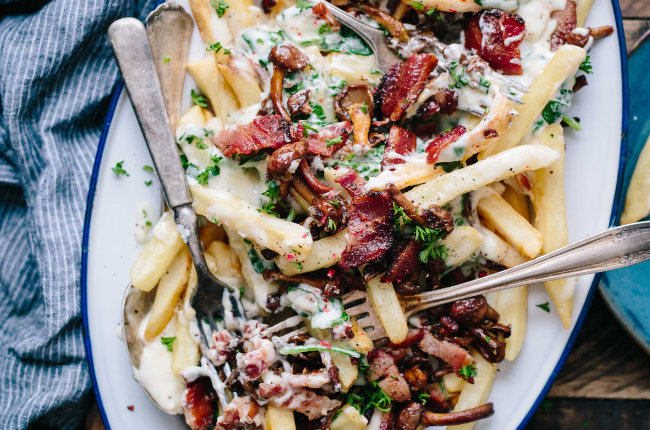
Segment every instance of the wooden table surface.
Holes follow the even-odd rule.
[[[591,307],[571,353],[546,398],[527,426],[526,430],[587,428],[598,429],[638,430],[650,429],[650,357],[632,339],[614,318],[597,291]],[[620,0],[628,51],[632,48],[637,40],[650,29],[650,0]]]
[[[650,430],[650,358],[629,336],[607,308],[597,291],[593,302],[573,348],[566,362],[547,396],[527,426],[526,430],[569,429],[585,429]],[[620,0],[628,51],[641,36],[650,29],[650,0]],[[103,429],[95,404],[86,424],[86,429]]]

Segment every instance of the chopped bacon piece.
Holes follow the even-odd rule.
[[[273,343],[269,340],[258,337],[254,337],[250,342],[251,346],[250,350],[244,354],[238,355],[237,360],[237,365],[243,378],[251,381],[260,377],[276,360],[276,352]]]
[[[224,409],[224,414],[217,419],[217,428],[228,430],[233,430],[239,428],[259,427],[262,424],[263,418],[260,413],[259,405],[249,396],[240,396],[234,398]]]
[[[467,21],[464,29],[465,37],[465,47],[476,51],[481,58],[488,62],[491,67],[504,73],[517,75],[522,73],[521,58],[519,47],[525,35],[526,30],[524,21],[519,15],[507,13],[497,9],[483,11],[470,17]]]
[[[184,412],[186,423],[193,430],[211,430],[215,424],[216,394],[208,377],[201,377],[193,381],[187,383],[187,387],[185,391]]]
[[[456,372],[464,367],[462,366],[470,365],[475,363],[467,350],[455,344],[445,340],[439,340],[433,336],[430,332],[426,332],[419,345],[420,349],[426,353],[434,356],[442,360],[451,366]]]
[[[213,139],[214,143],[219,147],[225,156],[230,157],[236,154],[247,155],[268,148],[276,149],[285,144],[285,133],[282,118],[278,115],[266,115],[255,118],[251,123],[227,128],[218,133]]]
[[[338,31],[341,26],[338,20],[334,17],[325,4],[322,2],[313,6],[312,11],[316,15],[325,20],[330,27],[334,31]]]
[[[331,410],[339,406],[341,402],[317,394],[310,390],[300,387],[290,387],[286,378],[276,374],[270,374],[259,387],[260,395],[265,398],[269,398],[275,406],[287,408],[304,414],[311,420],[324,416]]]
[[[577,22],[576,13],[576,4],[574,0],[566,0],[564,9],[551,12],[551,18],[557,22],[555,30],[552,34],[550,43],[551,51],[554,51],[567,42],[567,37],[576,27]]]
[[[391,344],[392,349],[402,349],[407,348],[421,341],[425,334],[427,330],[423,328],[417,329],[410,329],[407,334],[406,338],[402,342],[395,344]]]
[[[393,243],[392,212],[392,202],[388,193],[373,191],[366,195],[355,197],[351,205],[348,224],[348,242],[339,264],[344,269],[353,268],[382,257],[391,247]]]
[[[386,283],[390,283],[394,282],[399,283],[410,278],[419,268],[419,261],[418,256],[422,248],[421,244],[414,239],[411,239],[403,250],[401,250],[387,270],[381,281]]]
[[[349,169],[346,174],[336,179],[336,182],[340,184],[352,197],[357,197],[362,195],[366,183],[365,179],[361,177],[357,171],[353,169]]]
[[[369,380],[374,381],[379,380],[378,385],[394,400],[401,402],[407,401],[411,398],[411,394],[409,386],[405,379],[400,373],[394,359],[386,352],[382,350],[375,350],[370,365],[370,371]]]
[[[434,115],[439,112],[443,114],[450,115],[454,113],[457,109],[458,103],[458,96],[456,91],[445,88],[441,88],[431,97],[424,103],[420,107],[418,110],[417,116],[419,120],[428,120]]]
[[[318,134],[314,133],[310,133],[308,139],[308,148],[310,153],[325,157],[330,157],[338,150],[345,145],[349,135],[352,131],[352,124],[348,121],[342,121],[342,122],[331,124],[324,127],[319,130]]]
[[[410,105],[414,103],[422,91],[429,76],[437,64],[438,60],[434,55],[428,54],[418,54],[412,56],[405,62],[392,66],[388,72],[383,77],[375,93],[374,99],[376,107],[376,111],[381,111],[385,117],[392,121],[398,121],[403,115]]]
[[[439,156],[443,149],[455,142],[464,134],[468,131],[463,125],[458,125],[448,132],[444,132],[435,137],[429,144],[425,150],[427,153],[427,163],[432,164],[436,163]]]
[[[395,125],[393,125],[390,129],[382,163],[382,168],[388,165],[401,164],[405,162],[402,158],[392,156],[391,152],[400,155],[405,155],[415,150],[416,146],[416,136],[410,131]]]

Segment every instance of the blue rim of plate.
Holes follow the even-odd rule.
[[[87,302],[87,280],[88,246],[93,204],[101,162],[109,131],[123,87],[121,79],[115,87],[98,145],[89,186],[85,215],[82,242],[81,278],[81,304],[86,357],[89,367],[91,380],[100,415],[107,430],[111,429],[102,401],[97,382],[92,353],[92,347],[89,332],[89,324]],[[627,53],[621,11],[617,0],[611,0],[617,27],[617,35],[619,44],[622,80],[622,118],[620,152],[619,165],[615,192],[609,224],[614,225],[619,207],[619,199],[622,187],[621,177],[623,173],[625,164],[628,123],[628,92]],[[570,352],[589,309],[601,275],[596,274],[591,284],[583,306],[563,351],[556,365],[536,400],[517,428],[522,430],[530,420],[551,387]]]

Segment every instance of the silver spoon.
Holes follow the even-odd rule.
[[[154,56],[142,23],[134,18],[124,18],[113,23],[109,28],[108,35],[130,99],[162,186],[163,192],[168,205],[174,212],[176,222],[187,234],[187,242],[197,273],[198,283],[190,301],[199,321],[206,321],[208,325],[199,324],[202,334],[202,346],[205,351],[212,330],[216,328],[214,318],[224,315],[224,300],[228,300],[235,312],[243,316],[244,312],[236,294],[231,292],[229,287],[214,277],[208,268],[198,234],[197,216],[192,207],[192,199],[187,186],[166,107],[178,112],[179,93],[171,92],[166,101],[162,93]],[[127,292],[123,306],[124,329],[125,339],[133,367],[139,368],[143,345],[138,336],[137,329],[153,298],[151,293],[146,294],[131,288]],[[167,31],[174,32],[175,22],[180,31],[187,28],[186,21],[178,10],[170,5],[153,13],[154,21],[159,20],[167,25]],[[186,55],[186,49],[164,51],[164,41],[179,43],[179,34],[164,39],[159,46],[155,29],[149,33],[155,37],[154,46],[159,55]],[[163,79],[163,83],[182,86],[182,76],[175,76],[171,72],[168,79]],[[166,412],[175,414],[160,405],[144,387],[146,393],[157,406]],[[228,399],[220,395],[220,401],[226,405]],[[175,73],[184,73],[184,68],[178,67]],[[169,63],[185,60],[170,58]],[[174,18],[172,13],[181,18]]]

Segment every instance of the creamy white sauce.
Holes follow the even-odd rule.
[[[137,204],[135,216],[136,217],[134,235],[138,243],[143,244],[149,239],[153,225],[156,225],[157,217],[150,202],[146,201],[142,201]]]

